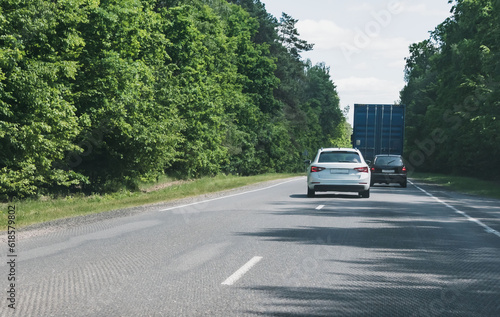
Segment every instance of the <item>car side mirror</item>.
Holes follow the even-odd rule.
[[[369,160],[364,161],[368,164],[366,165],[371,165],[372,162]]]
[[[311,164],[311,160],[304,160],[304,164],[309,164],[307,165]]]

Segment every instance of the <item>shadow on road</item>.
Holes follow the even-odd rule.
[[[482,316],[500,316],[500,238],[485,232],[479,226],[475,228],[463,217],[450,212],[440,204],[428,199],[421,199],[423,194],[417,191],[409,192],[402,189],[412,202],[353,200],[353,205],[347,200],[332,200],[328,206],[319,211],[313,209],[308,201],[296,204],[294,208],[287,208],[285,204],[273,215],[326,217],[322,225],[279,228],[270,228],[253,232],[241,232],[235,234],[279,243],[307,245],[312,250],[296,263],[291,271],[283,273],[283,286],[263,285],[245,288],[249,291],[263,293],[268,301],[261,306],[266,308],[251,310],[244,313],[265,316]],[[310,277],[324,275],[323,281],[316,288]],[[290,198],[306,198],[306,195],[294,194]],[[311,268],[303,263],[316,263]],[[351,226],[342,226],[348,222]]]

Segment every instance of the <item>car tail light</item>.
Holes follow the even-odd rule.
[[[326,168],[322,167],[311,166],[311,172],[319,172],[325,169]]]
[[[407,171],[406,167],[404,165],[402,168],[402,172],[406,173]]]
[[[375,167],[371,167],[371,171],[374,172],[375,171]]]
[[[369,171],[368,167],[357,167],[359,168],[355,168],[353,169],[359,172],[366,173],[370,172]]]

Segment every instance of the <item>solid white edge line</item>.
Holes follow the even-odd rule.
[[[487,233],[491,233],[499,237],[500,237],[500,232],[499,232],[494,229],[483,223],[479,220],[470,216],[464,212],[459,210],[438,198],[428,192],[420,187],[414,184],[413,182],[409,181],[411,184],[424,193],[438,202],[442,204],[451,209],[457,213],[463,216],[468,220],[477,224],[484,228]]]
[[[262,256],[254,256],[254,257],[240,268],[223,282],[220,284],[225,285],[232,285],[238,280],[263,258]]]
[[[165,209],[161,209],[160,211],[166,211],[178,209],[191,206],[205,203],[223,199],[229,198],[246,194],[260,191],[265,190],[285,184],[290,182],[297,181],[298,181],[298,177],[290,180],[273,185],[266,187],[240,193],[224,196],[206,200],[201,201],[188,204],[170,207]]]
[[[316,210],[320,210],[326,206],[324,205],[320,205],[315,208]]]

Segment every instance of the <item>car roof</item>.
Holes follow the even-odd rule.
[[[375,156],[376,157],[383,157],[381,156],[388,157],[401,157],[401,155],[391,154],[380,154]]]
[[[350,148],[324,148],[320,149],[321,152],[328,151],[343,151],[360,152],[356,149]]]

